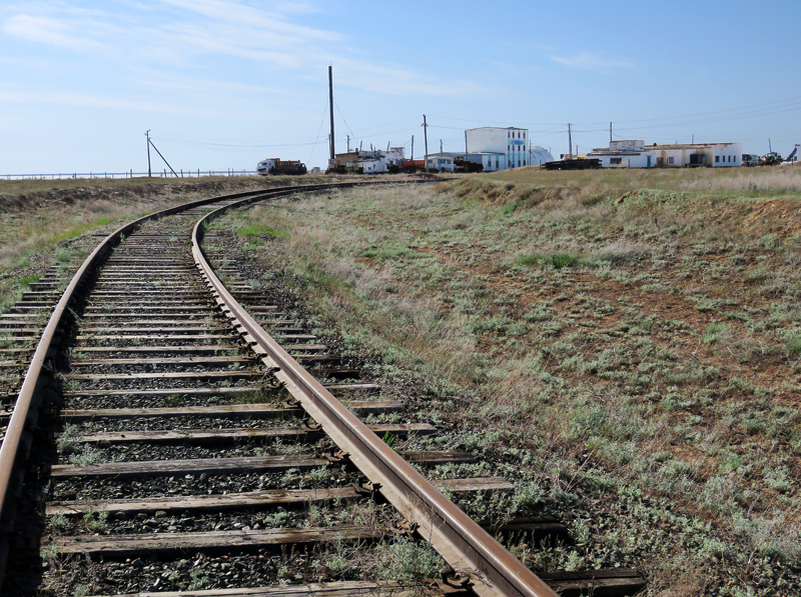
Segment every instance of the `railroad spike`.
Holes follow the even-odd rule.
[[[357,493],[364,498],[372,500],[375,499],[375,495],[381,488],[381,484],[362,479],[362,480],[353,483],[352,485]]]
[[[323,427],[322,424],[315,422],[311,417],[307,417],[303,423],[306,428],[312,431],[321,431]]]
[[[473,582],[469,577],[455,571],[451,567],[447,567],[440,570],[441,580],[442,585],[460,590],[468,591]]]
[[[347,453],[337,449],[333,449],[323,457],[330,463],[333,464],[341,464],[349,461],[350,455]]]

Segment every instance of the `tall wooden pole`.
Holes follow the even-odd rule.
[[[572,126],[569,122],[568,125],[569,147],[569,159],[573,159],[572,133],[571,126]]]
[[[332,66],[328,66],[329,82],[329,93],[330,115],[330,155],[329,157],[332,164],[335,159],[335,148],[334,125],[334,114],[333,91],[333,83]]]
[[[147,143],[147,147],[148,153],[147,151],[148,159],[148,178],[152,177],[151,166],[150,144],[149,133],[149,128],[146,132]]]
[[[427,158],[428,160],[428,152],[427,129],[427,125],[426,116],[424,113],[423,118],[423,123],[422,125],[424,129],[424,147],[425,151],[424,162],[424,170],[427,171],[428,169]]]

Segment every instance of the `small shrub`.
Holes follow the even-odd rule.
[[[581,263],[581,257],[565,252],[557,252],[553,253],[549,253],[522,255],[516,259],[516,264],[520,266],[545,265],[549,265],[555,269],[561,269],[575,266]]]
[[[185,400],[180,396],[173,395],[165,397],[164,401],[165,407],[171,408],[175,408],[183,406]]]

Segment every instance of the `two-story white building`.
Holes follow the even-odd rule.
[[[466,150],[468,154],[500,154],[505,156],[505,166],[492,168],[485,164],[485,170],[492,170],[521,167],[529,164],[529,159],[527,151],[528,137],[528,130],[514,127],[482,127],[466,130]]]

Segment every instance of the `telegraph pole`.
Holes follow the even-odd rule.
[[[426,171],[428,170],[427,166],[428,152],[427,129],[427,125],[426,116],[424,113],[423,118],[423,123],[422,125],[424,129],[424,146],[425,150],[424,163],[424,170]]]
[[[609,127],[610,134],[610,138],[609,136],[610,142],[610,149],[613,141],[612,122],[610,122],[610,129]]]
[[[328,66],[329,82],[329,93],[330,115],[330,163],[332,164],[335,159],[335,148],[334,125],[334,115],[333,92],[333,83],[332,66]]]
[[[411,154],[410,159],[413,160],[414,160],[414,135],[412,135],[411,138]]]
[[[573,155],[572,136],[571,124],[569,123],[568,123],[568,127],[569,147],[569,158],[567,159],[572,159]]]
[[[152,177],[151,168],[150,144],[149,133],[149,128],[146,132],[147,144],[148,166],[148,178]]]

